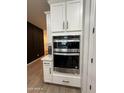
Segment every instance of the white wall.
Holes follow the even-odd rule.
[[[44,11],[48,11],[49,10],[49,6],[47,2],[47,0],[27,0],[27,20],[33,24],[39,27],[40,28],[44,29],[42,30],[46,29],[46,20],[45,16]]]

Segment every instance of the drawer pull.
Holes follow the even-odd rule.
[[[50,64],[48,63],[43,63],[46,64]]]
[[[69,83],[69,81],[62,80],[64,81],[61,82]]]

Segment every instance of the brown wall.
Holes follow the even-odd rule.
[[[43,34],[43,30],[35,26],[28,22],[27,23],[27,63],[29,63],[34,60],[44,55],[44,47]]]

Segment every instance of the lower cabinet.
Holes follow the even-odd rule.
[[[63,85],[76,87],[80,87],[82,85],[80,83],[81,79],[80,81],[80,76],[73,76],[72,74],[72,76],[65,74],[67,75],[61,75],[60,73],[58,74],[54,74],[53,70],[53,66],[52,63],[53,65],[52,61],[48,60],[49,61],[45,60],[43,62],[43,73],[44,77],[43,75],[44,79],[44,82],[49,83],[51,83]]]
[[[53,74],[53,83],[64,85],[78,87],[80,87],[80,77],[68,77],[64,76],[66,77],[62,76],[54,76]]]
[[[44,78],[44,82],[52,82],[52,62],[50,61],[43,61],[43,68]]]

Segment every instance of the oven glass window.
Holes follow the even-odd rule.
[[[79,69],[79,56],[73,56],[75,55],[71,56],[58,55],[54,55],[54,67],[64,68],[68,68]]]

